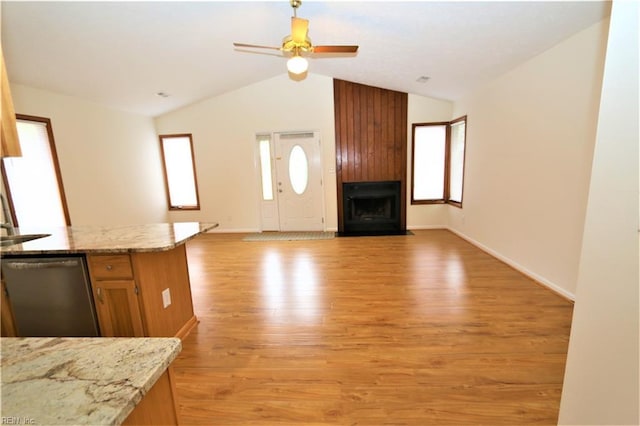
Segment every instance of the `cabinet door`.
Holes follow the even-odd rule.
[[[6,70],[4,59],[0,48],[0,66],[1,106],[2,104],[1,113],[0,129],[1,139],[1,148],[0,152],[2,157],[9,156],[13,157],[22,155],[19,142],[16,124],[16,118],[10,91],[9,83]]]
[[[94,281],[92,284],[94,296],[102,337],[143,337],[144,333],[140,311],[137,290],[135,281],[131,280],[114,280],[112,281]]]

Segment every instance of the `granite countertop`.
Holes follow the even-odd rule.
[[[217,227],[218,223],[184,222],[120,226],[83,226],[28,228],[14,228],[15,235],[36,234],[52,234],[45,237],[22,243],[0,248],[0,254],[5,255],[11,255],[93,253],[120,253],[166,251],[184,243],[198,235]]]
[[[1,414],[4,424],[6,419],[14,420],[14,424],[59,424],[76,425],[121,424],[182,350],[179,338],[1,338]]]

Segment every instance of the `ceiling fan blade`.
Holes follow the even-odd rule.
[[[327,45],[323,46],[313,46],[313,53],[356,53],[359,46],[355,45]]]
[[[291,17],[291,37],[294,42],[302,44],[307,40],[308,29],[308,25],[309,21],[303,18]]]
[[[241,43],[237,43],[233,42],[234,47],[247,48],[269,49],[276,50],[281,50],[281,48],[280,47],[266,46]]]

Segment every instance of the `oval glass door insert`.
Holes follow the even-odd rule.
[[[289,159],[289,176],[291,185],[296,194],[300,195],[304,193],[307,187],[308,181],[308,160],[303,148],[299,145],[295,145],[291,151]]]

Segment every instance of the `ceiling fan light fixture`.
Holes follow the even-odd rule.
[[[287,62],[287,70],[293,74],[302,74],[308,70],[308,60],[304,57],[297,55],[292,56]]]
[[[276,50],[281,51],[283,56],[291,58],[287,62],[287,68],[292,79],[296,80],[300,80],[304,79],[309,66],[308,60],[300,54],[308,55],[313,54],[315,58],[319,54],[350,54],[355,55],[358,50],[358,45],[329,45],[313,46],[308,35],[309,20],[297,17],[297,10],[300,6],[303,0],[289,0],[290,4],[293,9],[293,15],[291,18],[291,23],[290,34],[284,37],[280,47],[241,43],[233,43],[235,48],[248,48]],[[301,77],[295,79],[296,75]]]

